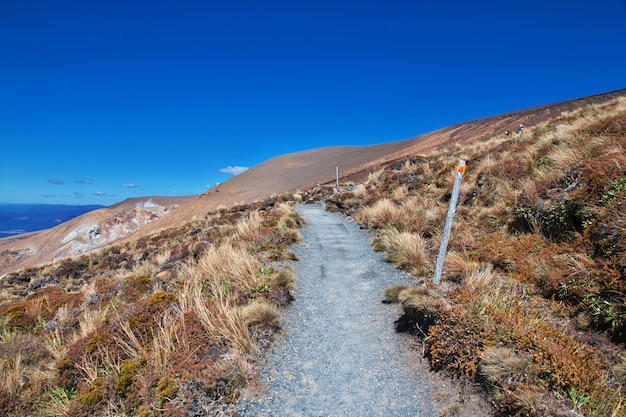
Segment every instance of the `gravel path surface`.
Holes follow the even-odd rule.
[[[301,259],[293,264],[296,273],[295,300],[285,314],[284,335],[270,351],[267,365],[260,375],[265,385],[261,396],[242,399],[238,412],[243,416],[413,416],[428,417],[437,415],[431,400],[433,387],[416,364],[420,355],[407,349],[405,336],[395,333],[393,322],[401,313],[396,306],[381,304],[384,289],[389,286],[409,281],[409,276],[396,270],[380,254],[373,251],[367,234],[356,223],[348,221],[339,214],[327,212],[319,205],[297,206],[298,212],[306,218],[307,226],[301,230],[303,242],[292,249]]]

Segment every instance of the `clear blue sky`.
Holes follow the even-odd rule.
[[[440,1],[264,1],[0,0],[0,202],[109,205],[134,196],[198,194],[231,176],[232,167],[250,167],[281,154],[330,145],[366,145],[405,139],[456,123],[553,102],[626,88],[626,0],[580,1]]]

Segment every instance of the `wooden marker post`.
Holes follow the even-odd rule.
[[[462,178],[466,168],[466,164],[464,160],[459,160],[456,170],[455,179],[454,183],[449,207],[446,219],[443,236],[441,243],[436,265],[435,274],[433,281],[434,285],[439,285],[440,283],[444,260],[446,253],[452,225],[457,203],[458,195]]]

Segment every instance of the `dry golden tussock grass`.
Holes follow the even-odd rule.
[[[271,210],[280,216],[277,225],[277,232],[280,237],[288,241],[293,243],[302,241],[302,237],[297,228],[305,224],[305,219],[297,213],[297,211],[290,205],[283,203],[279,203]]]
[[[498,273],[494,271],[492,266],[488,265],[487,267],[475,269],[468,274],[465,281],[465,285],[472,291],[479,293],[488,292],[499,286],[500,286],[500,277]]]
[[[409,191],[407,186],[406,185],[402,185],[398,187],[397,187],[393,190],[392,195],[394,201],[401,202],[405,200],[409,195]]]
[[[406,285],[395,285],[397,286],[387,287],[384,291],[384,293],[383,302],[388,303],[397,303],[399,302],[398,297],[400,293],[404,290],[408,288],[408,286]]]
[[[357,221],[367,224],[368,227],[372,228],[393,226],[401,223],[403,211],[391,200],[384,198],[377,201],[371,206],[365,207],[364,209],[357,213],[356,218]]]
[[[485,348],[481,354],[480,373],[487,378],[487,380],[493,384],[504,385],[505,382],[510,379],[517,381],[522,380],[530,371],[529,367],[531,366],[532,362],[530,355],[524,353],[511,348],[505,347],[491,346]]]
[[[82,338],[92,333],[95,333],[106,320],[109,314],[109,308],[110,307],[106,306],[102,308],[84,309],[81,317],[79,321],[79,333]]]
[[[224,281],[230,282],[232,287],[237,287],[249,289],[258,284],[256,273],[259,269],[261,265],[258,259],[243,248],[235,247],[230,244],[224,244],[219,246],[211,246],[202,254],[198,260],[193,263],[194,269],[191,275],[198,276],[198,279],[216,282]]]
[[[47,296],[43,296],[45,297],[40,297],[35,299],[29,303],[26,304],[25,309],[25,314],[38,319],[41,319],[42,312],[44,308],[44,304],[45,304],[47,300]]]
[[[431,199],[427,199],[420,196],[412,196],[401,203],[399,207],[400,211],[398,223],[393,226],[400,230],[425,235],[432,235],[438,227],[444,208]]]
[[[530,178],[525,178],[520,181],[519,186],[520,192],[519,190],[519,195],[522,195],[530,201],[537,201],[539,197],[539,193],[537,189],[537,183],[534,179]]]
[[[148,277],[152,277],[155,272],[155,266],[148,262],[143,262],[132,267],[131,276],[137,278]]]
[[[403,307],[410,309],[423,311],[428,309],[432,304],[432,294],[426,287],[407,287],[399,290],[397,294],[397,303],[403,304]]]
[[[361,199],[365,198],[367,194],[367,188],[362,184],[361,184],[356,187],[355,188],[353,192],[354,197]]]
[[[447,251],[443,269],[445,271],[446,277],[448,277],[454,281],[459,281],[464,279],[480,266],[479,262],[473,260],[469,254],[465,251],[462,252],[454,250]]]
[[[262,329],[277,329],[281,327],[282,319],[281,311],[274,305],[263,303],[255,303],[253,304],[249,304],[241,308],[241,316],[246,323],[247,324]]]
[[[461,416],[463,411],[463,407],[462,406],[459,402],[455,401],[447,405],[438,412],[438,417],[454,417]]]
[[[47,392],[49,398],[42,410],[43,416],[58,417],[64,417],[69,416],[69,412],[70,408],[69,405],[70,401],[73,397],[69,392],[65,390],[61,387],[57,387],[57,388]]]
[[[281,216],[293,215],[297,215],[297,211],[289,204],[282,202],[276,204],[275,205],[272,210],[273,211]]]
[[[492,210],[496,213],[504,214],[508,213],[510,209],[514,204],[520,194],[515,184],[508,182],[499,180],[494,182],[494,186],[492,192],[497,197],[493,204],[487,208]]]
[[[253,242],[257,241],[260,235],[263,219],[258,211],[252,211],[245,217],[239,219],[235,225],[234,230],[235,234],[240,238],[248,242]]]
[[[66,356],[69,348],[64,337],[58,329],[53,330],[55,331],[47,334],[44,340],[44,346],[47,351],[52,357],[57,362]]]
[[[517,304],[518,300],[515,282],[509,277],[494,270],[490,264],[473,270],[465,279],[465,285],[468,290],[473,293],[476,305],[483,309],[488,308],[492,308],[496,310],[506,310],[512,305]]]
[[[230,302],[224,299],[216,300],[210,303],[206,303],[203,299],[195,298],[194,312],[211,338],[219,345],[230,346],[242,352],[249,352],[255,347],[249,334],[246,323],[239,309]]]
[[[135,359],[147,356],[147,351],[145,347],[145,342],[138,337],[132,329],[129,321],[118,318],[118,326],[121,332],[115,335],[115,341],[119,347],[123,350],[128,357]]]
[[[426,271],[430,265],[430,260],[425,241],[420,235],[407,232],[400,232],[395,229],[390,229],[384,233],[380,239],[380,245],[384,248],[386,259],[393,263],[395,267],[408,270],[417,273],[422,273]]]
[[[586,155],[582,154],[580,149],[573,148],[569,146],[560,146],[560,147],[552,151],[548,156],[552,164],[562,172],[570,168],[580,161],[581,158],[585,160]]]
[[[178,331],[181,326],[184,326],[184,318],[181,311],[173,310],[167,310],[159,320],[155,331],[153,334],[153,338],[151,346],[151,358],[157,372],[161,374],[166,371],[170,363],[171,356],[180,348],[188,351],[190,347],[183,331],[180,337]]]
[[[379,180],[385,169],[381,169],[376,171],[369,173],[367,178],[365,182],[366,185],[373,184],[377,183]]]
[[[182,273],[186,278],[184,288],[178,295],[179,305],[182,313],[193,313],[199,320],[214,342],[219,345],[229,345],[244,352],[249,352],[253,347],[245,322],[234,300],[232,289],[228,281],[220,280],[206,274],[209,263],[206,262],[196,268],[188,266]]]
[[[294,274],[293,269],[290,265],[288,265],[281,268],[270,276],[267,280],[273,285],[275,285],[288,291],[293,290],[295,283],[295,278]]]
[[[195,307],[196,299],[202,300],[205,296],[202,294],[203,284],[202,280],[192,273],[190,273],[190,268],[186,266],[180,273],[184,283],[183,287],[177,294],[178,304],[183,314],[192,313]]]
[[[93,383],[100,375],[101,369],[100,361],[95,360],[91,355],[84,355],[79,363],[76,364],[76,366],[84,375],[83,379],[89,384]]]
[[[26,372],[26,368],[22,361],[22,357],[18,354],[16,356],[4,359],[0,363],[0,386],[4,392],[8,394],[11,397],[16,397],[19,393],[23,386],[22,379]]]

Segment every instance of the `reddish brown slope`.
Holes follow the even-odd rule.
[[[278,156],[260,164],[199,196],[168,200],[162,197],[152,197],[153,201],[164,208],[153,218],[145,218],[151,214],[135,210],[136,203],[149,198],[128,200],[105,209],[90,213],[46,231],[32,234],[20,239],[0,238],[0,275],[18,269],[76,253],[75,247],[86,249],[81,245],[84,235],[68,242],[68,236],[88,226],[93,228],[95,224],[129,223],[133,227],[126,228],[127,236],[123,236],[124,228],[120,226],[107,244],[118,239],[133,239],[158,230],[177,226],[206,217],[206,213],[220,206],[230,207],[239,203],[248,203],[267,198],[274,194],[307,189],[314,186],[335,181],[335,167],[339,167],[341,179],[360,180],[387,163],[409,156],[432,151],[451,144],[461,145],[490,138],[507,130],[515,131],[520,122],[529,128],[572,110],[626,96],[626,89],[608,93],[546,105],[462,123],[445,128],[411,139],[378,145],[349,147],[345,146],[322,148]]]

